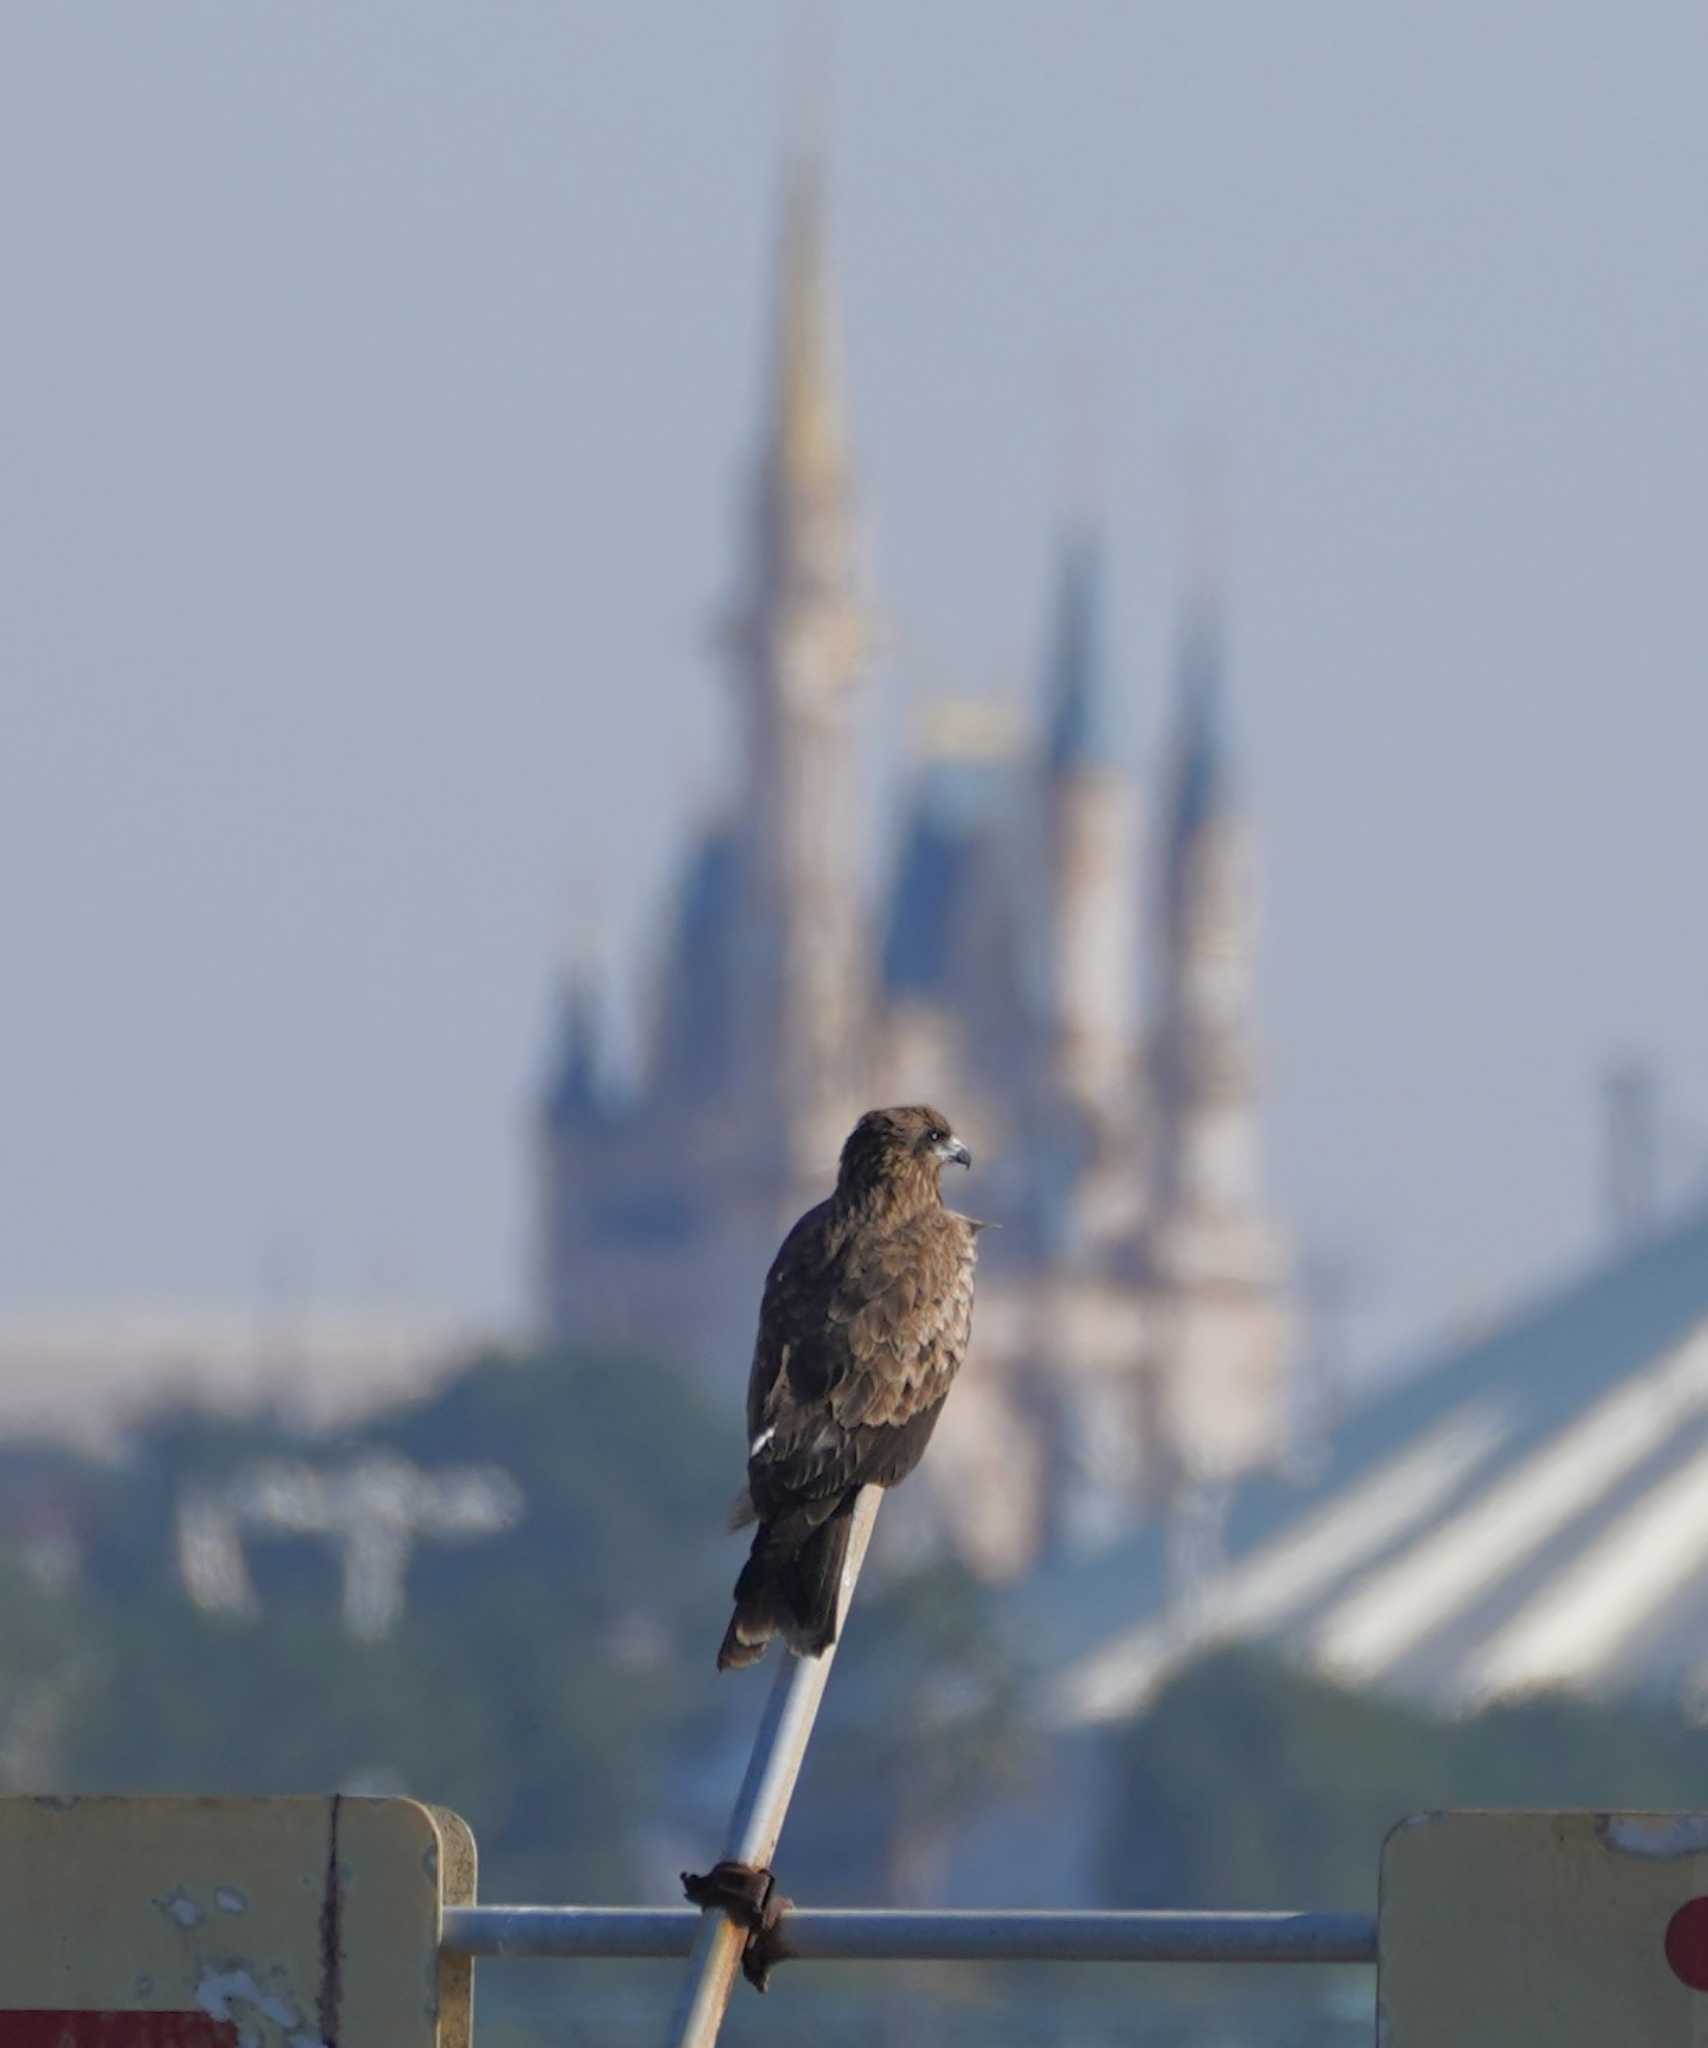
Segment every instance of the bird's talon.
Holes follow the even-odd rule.
[[[684,1892],[690,1903],[703,1908],[720,1907],[746,1935],[741,1960],[744,1975],[758,1992],[765,1992],[770,1971],[784,1954],[779,1935],[780,1922],[793,1903],[776,1888],[774,1874],[767,1868],[750,1866],[726,1857],[705,1874],[681,1873]]]

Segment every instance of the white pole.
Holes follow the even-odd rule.
[[[866,1486],[856,1501],[838,1597],[837,1641],[819,1657],[799,1657],[783,1652],[727,1834],[723,1858],[755,1868],[768,1868],[772,1862],[867,1549],[882,1494],[881,1488]],[[714,2048],[747,1936],[721,1907],[705,1907],[669,2039],[673,2048]]]

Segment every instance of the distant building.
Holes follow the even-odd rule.
[[[405,1309],[309,1304],[265,1313],[200,1305],[48,1311],[0,1317],[0,1437],[38,1437],[100,1449],[113,1449],[144,1410],[181,1399],[229,1412],[270,1406],[313,1428],[342,1427],[391,1402],[418,1395],[450,1376],[491,1339],[475,1327]]]
[[[917,1527],[922,1508],[968,1557],[997,1577],[1023,1571],[1042,1554],[1103,1544],[1134,1521],[1163,1515],[1188,1575],[1213,1564],[1221,1501],[1232,1478],[1283,1455],[1291,1320],[1286,1256],[1257,1184],[1249,846],[1226,747],[1221,619],[1212,592],[1196,592],[1183,632],[1172,760],[1147,848],[1138,789],[1119,757],[1117,684],[1104,643],[1104,563],[1097,531],[1079,522],[1062,537],[1046,657],[1042,733],[992,700],[923,707],[910,802],[884,903],[862,900],[857,725],[870,619],[856,582],[852,476],[837,370],[818,174],[803,160],[789,170],[777,270],[773,354],[740,583],[722,636],[741,728],[741,788],[689,848],[672,907],[639,1087],[618,1099],[602,1080],[593,989],[572,987],[538,1125],[537,1297],[541,1326],[555,1340],[647,1346],[688,1360],[737,1394],[747,1368],[761,1279],[783,1228],[830,1187],[841,1138],[870,1103],[928,1098],[950,1112],[978,1158],[963,1200],[1002,1229],[985,1239],[973,1358],[917,1485],[885,1519]]]
[[[425,1469],[392,1452],[366,1453],[331,1467],[299,1459],[271,1458],[181,1490],[176,1506],[176,1548],[180,1580],[193,1602],[204,1609],[253,1620],[263,1611],[244,1554],[246,1534],[307,1539],[332,1546],[341,1555],[343,1626],[356,1639],[374,1641],[389,1635],[404,1615],[409,1558],[422,1541],[464,1544],[505,1534],[521,1516],[523,1492],[511,1474],[494,1465]]]
[[[1181,1601],[1166,1526],[1141,1527],[1093,1557],[1047,1559],[995,1609],[1012,1652],[1032,1678],[1024,1716],[1045,1740],[1028,1781],[981,1813],[957,1846],[945,1892],[961,1905],[1088,1906],[1103,1902],[1097,1854],[1120,1766],[1109,1733],[1135,1724],[1183,1668],[1221,1644],[1258,1644],[1320,1677],[1453,1715],[1538,1691],[1641,1700],[1708,1725],[1708,1200],[1633,1239],[1616,1213],[1622,1241],[1600,1262],[1447,1345],[1403,1378],[1368,1393],[1322,1433],[1308,1477],[1255,1471],[1233,1487],[1218,1557]]]
[[[1708,1720],[1708,1204],[1697,1207],[1467,1339],[1355,1406],[1327,1439],[1321,1471],[1304,1487],[1261,1476],[1241,1486],[1228,1514],[1224,1555],[1186,1616],[1170,1600],[1165,1543],[1143,1531],[1097,1560],[1046,1571],[1012,1594],[1014,1631],[1050,1675],[1048,1719],[1063,1730],[1132,1717],[1181,1664],[1219,1640],[1263,1641],[1324,1675],[1455,1711],[1534,1690],[1648,1694]]]

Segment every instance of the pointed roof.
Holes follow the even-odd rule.
[[[597,994],[590,975],[580,969],[569,976],[561,1001],[556,1053],[549,1070],[544,1100],[545,1121],[553,1128],[596,1121],[604,1115],[606,1104],[600,1077],[599,1023]]]
[[[764,467],[768,498],[774,503],[842,488],[846,471],[846,437],[825,231],[824,179],[817,153],[802,149],[794,155],[785,174],[783,216],[777,252],[773,348]]]
[[[1174,768],[1168,806],[1167,852],[1170,862],[1183,853],[1202,828],[1226,808],[1231,788],[1224,714],[1224,655],[1220,610],[1210,601],[1200,601],[1189,612],[1179,657]]]
[[[1172,782],[1167,797],[1165,857],[1171,864],[1184,857],[1200,829],[1227,809],[1233,789],[1225,721],[1227,544],[1221,455],[1213,442],[1196,439],[1187,448],[1185,523],[1181,623],[1176,660],[1176,708]]]
[[[836,637],[838,672],[856,669],[869,641],[868,622],[853,590],[852,493],[824,216],[823,177],[816,151],[799,147],[787,162],[774,273],[774,305],[768,379],[762,405],[759,457],[754,480],[752,541],[742,591],[726,622],[727,641],[741,659],[740,674],[749,682],[765,672],[748,658],[779,620],[778,604],[809,602]]]
[[[656,1023],[656,1083],[693,1099],[714,1095],[729,1079],[736,1048],[737,964],[742,956],[738,930],[744,883],[739,834],[727,821],[707,828],[688,852],[676,894]]]
[[[1116,762],[1115,721],[1105,660],[1101,541],[1091,528],[1080,524],[1067,535],[1060,550],[1053,634],[1049,654],[1048,690],[1049,696],[1048,762],[1053,775],[1114,766]]]
[[[993,836],[1011,823],[1016,793],[1012,762],[999,756],[936,757],[921,769],[891,896],[883,943],[883,975],[886,988],[895,995],[927,997],[943,993],[953,974],[957,930]]]

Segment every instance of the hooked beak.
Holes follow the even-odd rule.
[[[970,1169],[972,1156],[968,1147],[956,1137],[952,1136],[937,1148],[939,1157],[944,1164],[957,1163]]]

